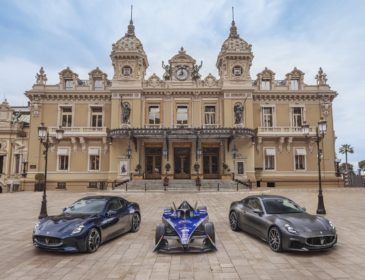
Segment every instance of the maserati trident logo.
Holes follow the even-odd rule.
[[[49,239],[47,238],[45,238],[45,242],[48,246],[49,243]]]
[[[320,240],[321,245],[324,245],[325,240],[326,239],[322,238]]]

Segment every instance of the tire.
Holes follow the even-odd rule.
[[[130,232],[137,232],[139,230],[141,221],[140,215],[138,213],[134,213],[132,217],[131,224],[131,228]]]
[[[238,216],[236,212],[234,211],[232,211],[229,216],[230,228],[231,226],[232,231],[239,231],[239,224],[238,226],[239,221],[238,220]]]
[[[274,226],[270,228],[268,235],[268,242],[270,247],[272,251],[277,252],[283,251],[282,250],[282,238],[281,233],[278,227]]]
[[[157,245],[163,237],[165,234],[165,225],[163,224],[159,224],[156,226],[155,239],[155,245]]]
[[[212,242],[215,243],[215,233],[214,224],[210,222],[209,222],[204,225],[205,232],[209,237]]]
[[[101,237],[99,231],[95,228],[91,228],[86,238],[86,250],[88,253],[92,253],[96,252],[100,245],[101,241]]]

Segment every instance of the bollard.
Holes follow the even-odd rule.
[[[219,193],[220,190],[220,184],[218,182],[217,189]]]
[[[164,190],[165,192],[167,188],[165,184],[164,185]]]
[[[145,193],[147,189],[146,184],[145,182]]]

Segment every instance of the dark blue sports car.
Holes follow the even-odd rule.
[[[196,252],[204,252],[214,250],[216,250],[214,224],[209,221],[208,213],[206,207],[192,207],[187,201],[183,201],[177,209],[173,202],[173,208],[169,208],[165,210],[162,216],[162,224],[158,224],[156,228],[155,241],[155,251],[170,252],[179,252],[183,251]]]
[[[138,203],[129,202],[121,197],[113,196],[90,196],[78,200],[69,207],[64,209],[62,214],[55,216],[49,216],[40,220],[35,226],[33,232],[33,243],[36,248],[44,249],[52,251],[71,252],[95,252],[102,243],[126,232],[138,232],[141,219],[140,209]]]

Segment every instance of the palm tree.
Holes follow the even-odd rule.
[[[347,174],[348,170],[348,153],[352,154],[353,153],[354,153],[353,147],[350,147],[352,146],[348,144],[344,144],[339,148],[339,152],[342,154],[345,154],[346,171]]]

